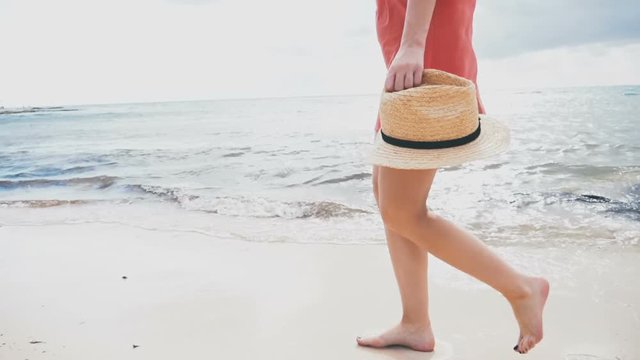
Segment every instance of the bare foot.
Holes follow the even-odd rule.
[[[399,345],[407,347],[417,351],[429,352],[433,351],[435,344],[435,340],[430,326],[415,326],[400,322],[400,323],[383,333],[376,336],[364,337],[357,337],[357,343],[362,346],[366,346],[378,348],[394,345]]]
[[[546,279],[539,277],[529,277],[528,280],[531,291],[525,296],[509,300],[520,329],[520,334],[518,342],[514,350],[522,354],[526,353],[542,340],[543,336],[543,309],[547,299],[549,291],[549,284]]]

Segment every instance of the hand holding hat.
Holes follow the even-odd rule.
[[[384,90],[381,96],[379,111],[382,129],[376,134],[373,150],[369,155],[368,162],[377,165],[405,169],[427,169],[455,165],[474,160],[490,157],[508,149],[510,141],[510,132],[508,126],[497,119],[479,114],[474,83],[469,80],[444,71],[424,68],[421,85],[394,92]]]

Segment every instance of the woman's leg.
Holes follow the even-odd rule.
[[[357,339],[358,344],[366,346],[381,347],[392,345],[403,345],[419,351],[432,351],[435,345],[428,312],[427,265],[427,252],[411,241],[392,230],[385,228],[387,243],[401,297],[403,314],[399,324],[381,334]],[[377,203],[379,198],[378,191],[378,166],[374,166],[372,174],[374,195]]]
[[[542,312],[547,297],[549,286],[545,279],[523,275],[511,267],[482,242],[466,231],[440,216],[428,210],[426,202],[436,170],[408,170],[380,167],[378,176],[379,196],[378,205],[386,227],[415,243],[415,244],[453,266],[486,283],[503,294],[510,303],[520,327],[520,334],[517,349],[522,352],[526,352],[542,339]]]

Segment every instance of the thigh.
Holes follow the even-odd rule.
[[[372,184],[374,196],[376,202],[379,208],[379,189],[378,185],[379,171],[379,166],[377,165],[373,165],[372,174]]]
[[[401,212],[420,213],[426,210],[427,200],[437,169],[414,170],[402,169],[397,169],[388,167],[380,166],[378,170],[378,179],[379,207],[395,212]]]

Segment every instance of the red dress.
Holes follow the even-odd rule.
[[[474,82],[478,101],[479,113],[484,113],[484,107],[480,99],[477,84],[477,60],[472,46],[473,16],[477,0],[437,0],[435,6],[427,35],[424,59],[424,68],[431,68],[446,71],[468,79]],[[402,36],[406,11],[407,0],[377,0],[376,15],[376,26],[377,34],[387,69],[388,69],[399,48]],[[375,127],[376,133],[381,127],[379,113]]]

